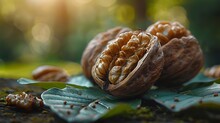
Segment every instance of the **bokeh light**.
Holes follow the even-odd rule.
[[[188,0],[142,0],[138,1],[124,0],[0,0],[0,61],[22,60],[48,60],[55,59],[70,60],[79,62],[83,51],[89,41],[97,34],[115,26],[126,26],[135,29],[142,29],[144,30],[152,23],[159,20],[165,20],[178,21],[184,25],[191,29],[191,31],[200,41],[205,52],[212,52],[217,53],[218,49],[220,31],[216,28],[219,23],[219,20],[217,16],[220,12],[217,6],[219,2],[215,0],[211,2],[195,0],[192,1]],[[209,26],[206,23],[210,21]],[[210,50],[215,48],[215,51]],[[212,47],[207,47],[209,45]]]
[[[1,0],[0,3],[0,8],[2,16],[4,17],[11,14],[16,10],[15,5],[15,3],[13,1],[9,0]]]
[[[119,22],[126,23],[130,23],[134,21],[135,16],[135,12],[134,8],[130,5],[121,5],[117,7],[116,10],[116,18],[117,18]]]
[[[78,4],[81,5],[90,3],[92,0],[73,0],[72,1],[76,3],[74,4]]]
[[[44,23],[37,23],[33,26],[32,31],[33,39],[40,42],[48,42],[50,38],[51,32],[51,31],[48,25]]]
[[[150,4],[148,9],[145,11],[147,11],[147,15],[151,15],[150,16],[153,21],[162,20],[178,21],[182,23],[183,25],[188,26],[189,23],[188,22],[187,13],[185,9],[181,6],[184,2],[183,0],[169,1],[171,0],[155,0],[151,3],[148,4]],[[158,9],[159,8],[161,9]]]
[[[109,7],[113,5],[114,3],[115,5],[116,0],[96,0],[99,5],[105,7]]]

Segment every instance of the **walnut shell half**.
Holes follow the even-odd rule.
[[[97,58],[95,63],[92,69],[92,76],[94,80],[102,89],[115,96],[122,97],[130,97],[141,94],[150,88],[159,77],[163,67],[164,62],[163,55],[160,44],[158,41],[157,37],[147,33],[139,31],[131,31],[129,32],[121,33],[118,37],[107,44],[104,49]]]
[[[99,33],[95,38],[91,40],[84,51],[84,52],[81,59],[81,63],[83,70],[84,75],[88,78],[91,79],[92,79],[91,72],[92,67],[95,63],[97,57],[103,49],[107,44],[107,43],[113,39],[114,39],[121,33],[126,32],[131,30],[129,28],[121,27],[116,27],[111,29],[110,29],[105,32]]]
[[[172,86],[178,85],[183,83],[186,82],[191,79],[199,72],[202,67],[204,62],[203,59],[203,54],[201,49],[197,40],[184,26],[177,22],[159,21],[154,24],[150,26],[149,27],[146,31],[147,32],[157,36],[160,42],[162,47],[161,48],[164,54],[164,59],[165,61],[162,73],[159,79],[156,83],[157,85]]]
[[[41,66],[37,67],[34,71],[33,69],[32,76],[34,80],[43,81],[57,81],[64,82],[68,81],[69,77],[68,73],[63,69],[59,67],[47,65],[43,65],[45,66]]]

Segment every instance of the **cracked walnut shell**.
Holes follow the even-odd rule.
[[[160,48],[160,44],[158,41],[157,37],[147,33],[139,31],[131,31],[125,32],[120,34],[114,39],[110,41],[105,45],[101,46],[103,50],[98,53],[98,57],[96,58],[95,63],[92,67],[91,73],[94,81],[104,90],[112,95],[119,97],[130,97],[138,95],[143,93],[149,89],[159,77],[162,70],[164,61],[163,57],[163,53]]]
[[[201,49],[197,40],[184,26],[177,22],[161,21],[159,21],[154,24],[148,27],[146,31],[147,32],[158,37],[162,47],[161,48],[164,54],[164,61],[165,59],[163,70],[159,80],[157,80],[156,85],[162,85],[166,86],[182,84],[182,83],[186,82],[191,79],[199,72],[203,65],[203,54]]]

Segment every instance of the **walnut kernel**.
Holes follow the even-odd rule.
[[[27,110],[33,110],[31,109],[35,108],[43,107],[43,101],[37,97],[32,96],[31,94],[27,94],[24,92],[20,93],[22,94],[9,94],[6,98],[7,105],[14,106]]]
[[[81,63],[83,70],[83,72],[87,78],[92,79],[91,71],[93,66],[94,65],[97,58],[100,54],[100,52],[104,49],[108,42],[114,39],[120,34],[124,32],[127,32],[131,30],[131,29],[124,27],[117,27],[110,29],[105,32],[100,33],[91,40],[84,51],[83,55],[82,56]]]

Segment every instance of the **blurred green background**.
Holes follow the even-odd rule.
[[[178,21],[191,30],[191,31],[199,41],[204,52],[206,60],[206,66],[210,66],[216,64],[220,64],[220,6],[220,0],[0,0],[0,63],[19,61],[26,61],[30,62],[37,61],[48,61],[61,60],[79,62],[83,51],[87,44],[97,33],[102,32],[110,28],[117,26],[127,26],[134,29],[146,29],[149,25],[158,20],[165,20]]]

